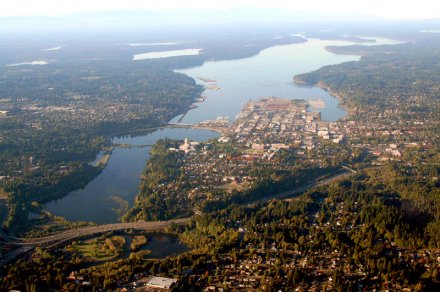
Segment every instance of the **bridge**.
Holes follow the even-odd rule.
[[[353,169],[343,165],[341,167],[353,173],[357,174],[358,172],[359,171],[353,170]]]
[[[212,126],[204,125],[200,123],[196,124],[182,123],[169,123],[168,126],[170,128],[185,128],[200,129],[213,131],[222,134],[228,130],[228,128],[224,127],[216,126]]]
[[[53,247],[67,243],[76,239],[114,231],[121,231],[129,229],[138,230],[149,232],[157,232],[162,231],[166,228],[174,224],[183,224],[189,222],[192,218],[184,218],[182,219],[178,219],[166,221],[133,222],[127,223],[110,224],[86,227],[75,229],[71,229],[64,232],[49,236],[38,238],[25,239],[22,245]]]
[[[210,130],[222,133],[222,131],[227,130],[226,128],[216,127],[212,127],[204,126],[199,124],[183,123],[176,123],[170,122],[161,126],[144,128],[129,131],[125,131],[114,133],[113,132],[112,136],[116,136],[129,134],[140,133],[149,131],[153,131],[161,129],[170,128],[190,128],[203,129]]]
[[[158,221],[121,223],[84,227],[75,229],[71,229],[54,235],[37,238],[25,238],[27,239],[20,238],[13,242],[4,242],[1,244],[15,245],[20,247],[0,257],[0,266],[5,264],[19,256],[22,256],[29,252],[36,247],[54,248],[58,246],[64,245],[77,239],[90,237],[114,231],[121,231],[130,229],[135,230],[139,230],[149,232],[158,232],[162,231],[166,228],[175,224],[184,224],[190,221],[193,218],[189,217],[189,218],[176,219],[167,221]]]
[[[159,221],[137,222],[110,224],[72,229],[53,235],[44,237],[24,239],[22,238],[9,238],[10,242],[0,242],[0,244],[16,245],[18,248],[0,257],[0,266],[4,265],[13,260],[17,257],[25,255],[31,251],[36,247],[54,248],[68,243],[77,239],[90,237],[101,234],[113,231],[121,231],[131,229],[136,230],[140,230],[148,232],[159,232],[174,224],[184,224],[190,221],[193,217],[165,221]],[[274,199],[285,199],[302,193],[313,188],[326,185],[338,180],[350,177],[352,175],[359,172],[344,167],[345,171],[341,171],[324,178],[318,179],[303,186],[285,192],[272,195],[250,203],[248,205],[265,202]]]
[[[185,123],[175,123],[169,122],[168,125],[168,127],[186,128],[189,128],[197,126],[197,124]]]

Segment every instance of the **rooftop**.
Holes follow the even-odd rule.
[[[148,281],[147,286],[165,289],[170,289],[173,284],[177,282],[177,280],[176,279],[161,277],[153,277]]]

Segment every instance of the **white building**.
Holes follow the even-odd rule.
[[[146,285],[147,287],[163,289],[171,289],[172,287],[177,281],[176,279],[161,277],[152,277],[147,283]]]

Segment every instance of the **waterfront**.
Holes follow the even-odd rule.
[[[194,78],[201,76],[207,78],[216,80],[219,90],[207,90],[203,93],[207,98],[199,107],[189,111],[182,120],[182,123],[193,123],[221,116],[227,116],[233,120],[245,103],[251,99],[256,100],[262,97],[268,97],[272,96],[291,99],[322,99],[327,106],[322,111],[322,120],[334,121],[344,116],[346,112],[338,106],[338,101],[321,88],[293,85],[293,75],[312,71],[326,65],[358,60],[359,56],[345,55],[336,55],[325,50],[325,46],[351,44],[346,42],[334,41],[324,41],[312,39],[305,43],[272,47],[262,51],[258,55],[244,59],[225,61],[205,62],[202,66],[178,71]],[[207,86],[207,83],[197,78],[197,83]]]
[[[73,221],[92,221],[99,224],[118,222],[121,213],[126,206],[132,206],[134,198],[138,191],[139,179],[141,173],[149,156],[150,147],[134,147],[130,148],[116,148],[113,150],[107,165],[99,176],[82,189],[74,191],[62,198],[46,204],[45,209],[52,213]],[[133,136],[128,135],[114,138],[112,142],[121,144],[140,145],[153,144],[159,139],[168,137],[175,139],[184,139],[187,137],[192,140],[201,141],[220,136],[215,132],[206,130],[178,128],[164,128],[148,134]]]
[[[167,234],[162,234],[158,233],[151,236],[148,240],[149,240],[147,244],[143,249],[150,250],[152,251],[149,255],[150,258],[157,258],[161,259],[170,256],[174,256],[180,254],[189,250],[189,249],[185,244],[181,243],[179,239],[175,236]]]
[[[199,84],[206,84],[215,81],[220,89],[205,91],[206,100],[180,118],[182,123],[195,123],[206,120],[211,120],[221,116],[228,116],[233,119],[248,100],[268,96],[274,96],[292,99],[321,99],[325,104],[325,108],[321,110],[323,120],[334,121],[343,117],[346,113],[339,105],[339,101],[320,88],[300,86],[293,84],[293,75],[314,70],[326,65],[358,60],[359,56],[333,54],[324,48],[330,45],[347,45],[353,43],[338,41],[326,41],[311,39],[307,43],[273,47],[262,51],[254,57],[229,61],[206,62],[202,66],[178,71],[196,79]],[[46,204],[45,209],[52,213],[73,221],[91,221],[100,224],[117,222],[122,214],[132,205],[138,190],[139,177],[149,156],[149,146],[140,148],[118,148],[114,149],[107,165],[99,175],[83,189],[72,192],[64,198]],[[191,140],[202,141],[219,136],[219,133],[199,129],[167,128],[141,135],[117,137],[112,140],[114,144],[140,145],[151,145],[161,138],[182,139],[187,138]],[[388,40],[382,40],[379,44]]]
[[[181,123],[194,123],[222,116],[227,116],[233,120],[247,101],[272,96],[291,99],[321,99],[325,104],[325,108],[320,110],[324,121],[335,121],[346,115],[346,111],[339,106],[339,101],[324,90],[316,87],[299,86],[293,83],[293,76],[299,74],[316,70],[324,66],[359,60],[360,56],[336,54],[326,51],[325,46],[341,46],[355,44],[351,42],[308,39],[306,43],[277,46],[263,50],[258,55],[248,58],[235,60],[206,62],[201,66],[177,71],[194,78],[198,84],[209,87],[210,83],[202,81],[199,76],[210,80],[215,80],[219,90],[205,90],[204,95],[207,99],[198,107],[189,111],[182,119]],[[397,41],[378,37],[376,42],[369,45],[393,44]]]

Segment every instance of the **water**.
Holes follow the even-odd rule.
[[[127,45],[133,47],[150,46],[168,46],[177,45],[181,43],[179,42],[158,42],[154,43],[132,43]]]
[[[369,40],[375,40],[375,42],[365,43],[360,44],[364,46],[385,45],[395,45],[405,43],[404,41],[397,40],[381,37],[362,36],[360,36],[361,38]]]
[[[182,140],[186,138],[191,139],[189,140],[204,141],[219,136],[219,134],[215,132],[207,130],[198,129],[180,128],[163,128],[165,129],[160,129],[146,135],[142,135],[134,136],[129,135],[118,137],[113,138],[112,142],[118,144],[142,145],[150,145],[155,144],[157,140],[167,138],[177,139]]]
[[[426,33],[440,33],[440,30],[434,29],[429,29],[427,30],[422,30],[419,32]]]
[[[148,258],[159,259],[163,259],[169,257],[176,256],[190,250],[190,248],[180,241],[178,237],[174,235],[170,234],[160,233],[152,233],[154,234],[143,235],[147,236],[148,240],[147,244],[143,245],[136,251],[142,251],[149,250],[150,252],[147,256]],[[126,234],[122,234],[126,241],[126,243],[121,253],[116,257],[104,262],[113,262],[121,259],[128,258],[133,251],[130,248],[130,244],[132,243],[134,235]],[[88,262],[81,265],[81,268],[87,268],[93,266],[100,265],[104,263],[103,261],[99,260],[94,260],[90,258]]]
[[[56,51],[61,50],[62,46],[56,46],[58,47],[54,47],[43,50],[45,51]]]
[[[194,123],[220,116],[228,116],[233,120],[245,103],[250,99],[255,99],[272,96],[293,99],[322,99],[326,105],[325,109],[320,110],[324,121],[336,121],[347,113],[338,105],[338,101],[321,88],[301,86],[293,84],[293,76],[299,74],[316,70],[324,66],[359,60],[360,56],[335,54],[325,50],[325,46],[336,45],[350,45],[354,43],[342,41],[327,41],[315,39],[310,39],[305,43],[279,46],[272,47],[264,50],[257,55],[249,58],[236,60],[206,62],[201,66],[177,71],[197,79],[197,84],[208,85],[196,77],[201,77],[214,80],[221,90],[207,90],[203,93],[207,98],[201,106],[188,112],[183,119],[181,123]],[[375,44],[389,44],[395,41],[381,38]]]
[[[166,234],[156,234],[148,239],[149,241],[146,246],[141,249],[151,250],[151,253],[149,255],[150,258],[157,258],[162,259],[169,256],[174,256],[180,254],[189,250],[187,246],[180,242],[178,238],[174,236]]]
[[[165,58],[169,57],[182,56],[197,55],[200,53],[201,49],[186,49],[182,50],[173,50],[169,51],[151,52],[144,53],[138,54],[133,55],[133,59],[134,61],[148,59]]]
[[[203,66],[177,71],[192,77],[202,77],[215,80],[221,90],[205,90],[204,95],[208,97],[201,106],[188,112],[181,123],[193,123],[221,116],[228,116],[233,120],[245,103],[250,99],[273,96],[292,99],[322,99],[327,106],[322,112],[322,120],[337,120],[345,115],[345,111],[340,108],[337,101],[323,90],[315,87],[296,86],[293,82],[293,75],[312,71],[326,65],[358,60],[359,56],[338,55],[325,51],[323,46],[350,43],[314,40],[310,40],[305,43],[272,47],[262,51],[254,57],[239,60],[206,62]],[[207,84],[200,80],[196,79],[199,84]]]
[[[25,66],[31,65],[29,66],[38,65],[46,65],[50,63],[47,61],[37,60],[39,61],[33,61],[27,62],[17,63],[6,65],[8,67]]]
[[[47,203],[45,209],[50,212],[72,221],[91,221],[99,224],[112,223],[118,222],[119,217],[124,210],[125,206],[132,206],[138,190],[140,175],[144,168],[149,155],[150,147],[118,148],[114,149],[106,167],[103,169],[102,173],[82,189],[71,192],[66,196],[60,199]],[[211,138],[219,137],[219,133],[211,131],[198,129],[170,128],[158,130],[152,133],[140,136],[125,136],[113,139],[114,143],[137,145],[149,145],[154,144],[157,140],[168,137],[175,139],[187,139],[198,141],[205,141]]]
[[[333,54],[325,50],[325,46],[332,45],[349,45],[354,43],[339,41],[324,41],[312,39],[306,43],[272,47],[261,52],[257,55],[250,58],[228,61],[205,62],[202,66],[178,71],[193,77],[212,78],[221,89],[217,90],[207,90],[203,93],[208,98],[199,107],[189,111],[186,115],[173,119],[173,121],[182,118],[182,123],[193,123],[222,116],[233,118],[238,114],[242,106],[250,99],[272,96],[296,99],[322,99],[327,107],[321,111],[323,120],[334,121],[342,117],[346,114],[344,110],[338,106],[338,101],[323,90],[315,87],[306,87],[293,84],[293,75],[313,71],[323,66],[358,60],[359,56]],[[137,148],[115,148],[103,172],[83,189],[72,192],[64,198],[46,204],[46,209],[52,213],[73,221],[92,221],[99,224],[116,222],[125,209],[132,205],[138,190],[139,177],[149,156],[150,147]],[[183,139],[187,137],[191,140],[201,141],[220,136],[215,132],[197,129],[167,128],[142,135],[117,137],[113,139],[113,143],[137,145],[151,145],[161,138]],[[394,43],[386,39],[380,39],[376,44]],[[196,79],[199,84],[207,83]]]

